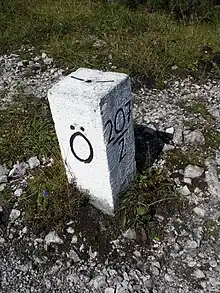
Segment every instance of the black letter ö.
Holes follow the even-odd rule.
[[[76,158],[77,159],[82,162],[86,163],[90,163],[92,160],[94,155],[92,146],[90,142],[85,136],[85,135],[80,132],[77,132],[73,134],[70,139],[70,144],[71,150],[73,154]],[[83,137],[88,144],[90,149],[90,154],[88,158],[87,159],[83,159],[78,156],[77,155],[73,147],[73,145],[74,139],[78,136],[79,136]]]

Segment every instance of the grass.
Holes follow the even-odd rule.
[[[204,161],[207,155],[208,154],[204,154],[201,148],[197,148],[196,150],[191,148],[192,149],[187,150],[177,149],[172,150],[167,153],[166,162],[166,164],[169,170],[174,170],[172,171],[179,169],[184,169],[187,165],[191,165],[204,166]]]
[[[31,225],[35,230],[45,230],[51,227],[61,230],[72,215],[77,213],[79,206],[87,203],[87,196],[73,185],[68,184],[64,167],[61,157],[51,115],[47,101],[38,99],[30,96],[26,96],[21,93],[12,100],[8,105],[4,103],[4,107],[0,108],[0,122],[1,126],[0,131],[0,164],[5,163],[8,167],[12,167],[17,161],[21,162],[26,161],[33,156],[37,156],[41,161],[44,156],[46,160],[53,157],[54,163],[51,167],[41,167],[36,170],[29,170],[26,175],[28,184],[27,188],[23,188],[23,195],[18,199],[19,206],[24,212],[24,216],[26,223]],[[8,186],[0,195],[0,204],[7,209],[15,200],[12,189]],[[46,190],[46,196],[42,193]]]
[[[57,139],[54,130],[52,120],[47,102],[35,98],[30,96],[23,96],[22,94],[14,98],[13,102],[0,109],[0,146],[1,144],[0,153],[1,163],[5,163],[11,167],[12,162],[26,160],[33,156],[41,156],[52,153],[54,148],[57,144]]]
[[[42,50],[53,56],[59,65],[73,70],[79,67],[86,67],[120,71],[140,78],[147,77],[159,82],[171,75],[173,65],[179,66],[177,72],[197,72],[200,60],[204,60],[204,46],[209,46],[215,52],[220,50],[220,22],[206,23],[185,23],[176,21],[170,16],[161,12],[149,13],[143,5],[138,9],[132,10],[120,4],[103,4],[103,1],[79,0],[35,0],[31,1],[13,0],[2,0],[0,14],[0,53],[15,51],[23,45],[34,46],[37,51]]]
[[[80,191],[74,184],[70,185],[67,181],[66,174],[60,157],[55,157],[54,166],[42,168],[38,168],[35,172],[31,172],[32,178],[28,182],[28,187],[27,189],[19,200],[19,205],[25,212],[25,221],[32,227],[35,232],[40,231],[47,231],[53,228],[59,231],[63,230],[67,222],[76,218],[80,208],[88,203],[88,199],[87,195]]]

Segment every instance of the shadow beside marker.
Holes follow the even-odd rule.
[[[167,144],[172,143],[173,135],[169,133],[158,131],[156,131],[146,126],[137,124],[134,129],[135,136],[135,140],[136,156],[137,171],[141,173],[143,171],[147,168],[153,165],[154,162],[159,158],[165,144]]]

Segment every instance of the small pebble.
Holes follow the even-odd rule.
[[[204,279],[205,278],[205,274],[199,269],[198,269],[194,271],[194,274],[197,279]]]
[[[200,218],[201,216],[201,218],[205,216],[205,210],[201,209],[203,208],[196,207],[193,209],[194,213],[196,213]]]
[[[33,169],[39,166],[40,164],[40,162],[38,158],[36,157],[31,157],[28,161],[28,163],[30,167],[30,169]]]

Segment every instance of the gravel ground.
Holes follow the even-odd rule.
[[[187,202],[187,208],[168,216],[166,223],[163,227],[164,235],[163,239],[155,237],[149,246],[136,243],[136,234],[134,230],[130,229],[109,243],[109,253],[100,258],[100,252],[89,245],[86,238],[81,233],[75,234],[74,223],[67,223],[67,228],[62,235],[52,231],[48,234],[34,235],[31,230],[24,226],[22,214],[16,203],[10,213],[9,218],[5,217],[5,211],[0,206],[0,256],[1,292],[101,292],[105,293],[148,292],[154,293],[167,292],[171,293],[184,292],[220,292],[220,247],[219,243],[220,219],[220,184],[219,180],[220,162],[220,153],[218,143],[220,127],[220,114],[219,101],[220,83],[216,80],[210,80],[205,84],[197,84],[189,77],[183,80],[166,81],[166,89],[162,90],[143,88],[134,94],[134,114],[136,122],[142,126],[142,132],[167,133],[173,136],[172,142],[165,144],[160,159],[154,162],[154,166],[168,168],[177,193]],[[32,55],[29,61],[20,59],[19,55],[0,56],[0,92],[7,91],[3,98],[9,100],[20,86],[26,92],[41,98],[45,98],[49,87],[62,77],[64,71],[56,68],[52,59],[43,53],[41,57]],[[1,165],[0,170],[0,188],[8,175],[8,171]],[[172,160],[172,155],[179,150],[184,154],[182,161]],[[163,225],[163,215],[157,214],[154,220],[159,225]],[[31,158],[30,163],[38,164],[35,158]],[[203,159],[199,160],[198,154],[202,154]],[[195,165],[195,158],[200,164]]]

